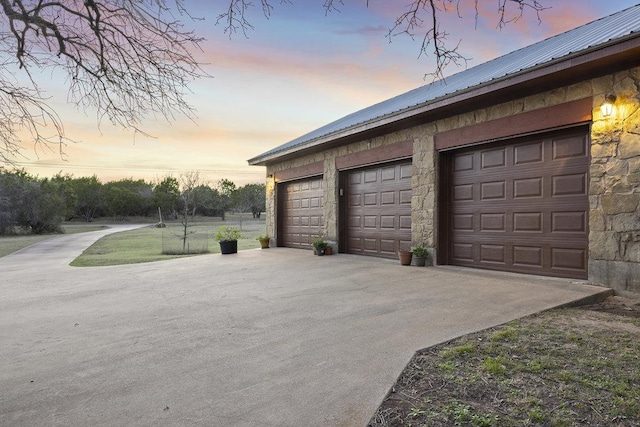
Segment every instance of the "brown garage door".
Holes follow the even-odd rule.
[[[450,157],[451,182],[448,251],[449,264],[564,277],[587,278],[588,218],[588,202],[587,183],[589,159],[588,140],[585,130],[569,133],[557,133],[526,140],[516,140],[506,144],[457,151]]]
[[[347,172],[346,185],[346,215],[347,253],[387,257],[395,257],[399,248],[409,249],[411,245],[411,203],[412,189],[411,185],[412,169],[412,164],[405,162],[355,170]]]
[[[278,241],[281,246],[297,248],[310,248],[313,241],[321,233],[324,224],[323,215],[323,192],[322,177],[308,179],[280,184],[278,188],[279,206],[278,216],[279,220],[279,236]]]

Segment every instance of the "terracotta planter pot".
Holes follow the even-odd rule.
[[[221,241],[219,242],[221,251],[221,254],[230,254],[237,253],[237,240],[231,240],[227,241]]]
[[[398,254],[401,265],[410,265],[412,260],[412,255],[413,255],[411,251],[399,251]]]
[[[269,248],[270,243],[270,239],[269,238],[265,238],[263,239],[259,239],[260,245],[261,245],[261,249],[265,249]]]
[[[331,255],[333,254],[333,250],[332,246],[327,246],[325,249],[325,255]]]

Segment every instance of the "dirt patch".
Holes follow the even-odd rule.
[[[409,363],[370,422],[369,426],[590,426],[640,426],[640,299],[611,297],[601,303],[588,306],[548,311],[419,351]]]
[[[640,298],[630,298],[618,296],[612,296],[600,303],[581,307],[582,309],[596,311],[630,317],[640,318]]]

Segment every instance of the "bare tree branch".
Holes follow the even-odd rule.
[[[5,163],[19,155],[23,138],[29,138],[37,148],[57,146],[60,152],[68,142],[61,119],[49,105],[38,84],[48,71],[53,78],[62,78],[68,90],[68,101],[79,109],[96,111],[98,126],[105,120],[117,126],[147,134],[142,127],[143,120],[149,116],[158,116],[172,122],[178,115],[193,118],[193,109],[185,100],[189,83],[206,75],[193,55],[202,40],[183,28],[182,17],[194,19],[187,10],[183,0],[0,0],[0,52],[4,54],[0,70],[0,158]],[[479,6],[483,0],[408,0],[409,4],[389,28],[388,39],[401,35],[421,40],[419,55],[432,55],[436,62],[434,71],[426,74],[438,78],[444,77],[443,70],[451,64],[462,65],[469,60],[459,53],[460,40],[449,42],[450,33],[441,27],[442,16],[454,10],[460,17],[466,4],[474,5],[476,24],[479,16]],[[227,0],[228,7],[218,15],[216,23],[224,23],[224,31],[230,36],[240,31],[245,35],[253,28],[248,18],[251,0]],[[498,0],[498,29],[522,19],[527,11],[533,11],[540,22],[544,7],[541,0]],[[345,4],[343,0],[321,0],[326,13],[337,11]],[[260,0],[261,13],[268,19],[274,10],[273,4],[276,0]],[[12,69],[27,77],[29,84],[18,84]],[[279,4],[293,3],[291,0],[279,0]]]
[[[443,78],[445,69],[452,64],[459,66],[466,65],[469,58],[462,55],[459,51],[461,40],[450,42],[448,38],[452,35],[440,25],[442,16],[454,10],[461,19],[464,5],[472,5],[474,9],[474,16],[476,27],[480,14],[479,4],[489,0],[411,0],[405,8],[404,12],[398,15],[389,30],[387,36],[390,41],[395,37],[402,35],[421,40],[418,57],[432,55],[436,63],[433,71],[425,74],[434,78]],[[498,7],[497,12],[498,19],[497,28],[504,28],[507,24],[516,22],[523,18],[526,10],[534,11],[539,22],[541,22],[541,12],[547,9],[539,0],[497,0]],[[231,35],[241,30],[245,36],[253,27],[248,20],[247,13],[252,4],[249,0],[230,0],[228,10],[218,16],[218,23],[225,22],[225,31]],[[340,10],[340,6],[344,6],[344,0],[323,0],[323,6],[326,14]],[[266,0],[261,0],[264,15],[269,19],[274,7]],[[365,4],[369,8],[369,0]],[[280,3],[290,3],[285,0]]]
[[[4,105],[2,116],[13,125],[2,128],[2,159],[6,161],[16,153],[21,130],[28,129],[37,145],[62,144],[65,138],[61,120],[46,103],[37,82],[46,70],[56,70],[64,75],[68,89],[68,100],[80,109],[96,110],[98,125],[105,119],[118,126],[147,134],[140,125],[145,117],[158,115],[170,121],[175,119],[178,114],[193,118],[193,109],[185,100],[189,84],[195,79],[206,75],[193,55],[202,40],[189,31],[185,31],[177,15],[188,15],[181,0],[175,0],[169,4],[164,0],[0,0],[0,51],[13,57],[14,61],[6,60],[4,65],[22,70],[31,83],[30,87],[12,87],[3,75],[0,83],[4,88],[3,103],[12,103],[14,109]],[[57,135],[53,139],[42,136],[42,127],[37,127],[37,117],[43,123],[53,124]],[[31,119],[33,125],[25,126]]]
[[[401,34],[407,35],[412,38],[421,37],[422,39],[419,56],[433,54],[436,64],[434,71],[425,75],[435,78],[444,78],[443,72],[450,64],[465,65],[469,59],[459,53],[461,39],[451,45],[448,41],[450,33],[442,29],[440,25],[442,15],[447,13],[454,7],[458,16],[462,18],[461,7],[464,0],[413,0],[407,7],[405,12],[398,16],[388,35],[389,39]],[[498,0],[498,28],[502,28],[510,23],[516,22],[524,16],[525,10],[529,9],[535,12],[539,22],[541,22],[540,13],[546,9],[538,0]],[[480,0],[472,0],[475,13],[476,26],[479,16],[479,6]],[[516,13],[511,14],[514,8]]]

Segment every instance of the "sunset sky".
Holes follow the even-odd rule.
[[[421,40],[405,37],[386,38],[389,28],[406,3],[395,0],[370,0],[368,9],[365,0],[345,0],[339,11],[325,15],[322,0],[293,0],[293,4],[280,4],[280,0],[273,0],[274,9],[269,20],[265,19],[260,8],[251,8],[250,17],[253,28],[247,35],[237,34],[230,39],[221,25],[215,26],[216,17],[229,3],[221,0],[185,0],[192,14],[206,18],[193,27],[206,39],[197,58],[209,64],[203,68],[213,77],[193,83],[189,100],[197,110],[196,122],[181,118],[170,124],[150,119],[143,127],[156,138],[137,136],[104,123],[98,130],[94,111],[79,111],[65,103],[66,93],[60,84],[44,86],[53,98],[51,103],[63,119],[68,137],[81,142],[65,147],[63,160],[57,151],[35,153],[29,140],[24,142],[23,158],[18,159],[18,166],[44,178],[62,171],[76,177],[96,175],[104,182],[122,178],[144,179],[153,182],[167,175],[177,176],[188,171],[197,171],[210,185],[225,177],[239,185],[264,181],[265,168],[246,165],[248,159],[348,114],[430,82],[425,76],[433,70],[432,57],[418,57]],[[462,19],[453,10],[442,23],[450,34],[450,41],[461,40],[461,52],[470,59],[470,67],[636,4],[637,0],[540,0],[553,7],[541,15],[541,24],[533,14],[501,30],[496,28],[498,16],[496,0],[480,0],[482,8],[476,26],[473,8],[461,9]],[[451,65],[446,75],[465,70]]]

